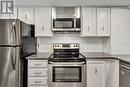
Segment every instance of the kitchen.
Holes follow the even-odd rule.
[[[116,0],[108,1],[110,0],[101,1],[103,0],[98,1],[92,0],[93,1],[85,0],[77,0],[79,1],[71,0],[55,0],[51,1],[41,0],[36,1],[26,0],[16,0],[14,14],[0,14],[0,26],[6,26],[4,20],[13,19],[19,19],[21,25],[19,25],[22,30],[22,40],[20,36],[22,43],[22,47],[21,49],[23,54],[19,54],[21,55],[26,54],[20,61],[13,64],[11,68],[14,70],[18,68],[19,75],[17,75],[17,70],[15,73],[17,76],[10,81],[6,80],[10,78],[11,71],[4,79],[4,72],[0,74],[0,87],[8,87],[13,84],[14,85],[10,87],[67,87],[65,86],[72,87],[129,87],[130,75],[130,44],[129,46],[130,38],[129,40],[130,33],[129,27],[130,21],[130,2],[127,0],[122,1],[120,0]],[[0,60],[2,60],[0,66],[6,65],[3,60],[4,56],[3,55],[5,51],[2,49],[0,49]],[[0,48],[2,48],[4,39],[3,41],[4,34],[0,33],[1,36],[0,41]],[[15,25],[13,33],[17,29],[17,23],[15,20]],[[1,31],[4,32],[3,28],[0,28]],[[0,72],[4,69],[0,67]],[[27,26],[32,28],[28,30]],[[15,64],[18,67],[14,67]],[[15,51],[16,53],[19,51]]]

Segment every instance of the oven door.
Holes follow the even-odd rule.
[[[85,73],[85,64],[79,63],[81,64],[72,63],[68,63],[62,62],[64,63],[57,63],[49,64],[49,87],[85,87],[85,76],[86,78]]]
[[[53,82],[81,82],[82,78],[82,72],[81,74],[82,70],[81,71],[82,67],[80,66],[53,66]]]

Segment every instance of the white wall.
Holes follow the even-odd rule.
[[[129,9],[113,8],[111,10],[111,53],[114,54],[130,54],[130,9],[128,10]]]
[[[56,34],[55,33],[54,38],[39,38],[37,39],[38,41],[39,46],[38,51],[39,52],[53,52],[53,43],[80,43],[80,52],[103,52],[104,50],[104,41],[107,41],[103,39],[105,38],[82,38],[81,39],[80,34]]]

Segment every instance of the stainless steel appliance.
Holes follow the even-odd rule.
[[[54,51],[54,52],[49,58],[49,87],[85,87],[85,77],[86,69],[85,71],[86,67],[85,69],[86,58],[83,55],[79,53],[79,44],[75,43],[64,44],[56,43],[53,45]]]
[[[22,29],[21,32],[22,30],[22,37],[35,37],[35,32],[34,28],[35,26],[34,25],[30,25],[23,22],[21,22],[20,25]]]
[[[123,87],[130,87],[130,64],[125,62],[121,62],[120,65],[120,85],[118,86]]]
[[[27,29],[29,25],[26,24],[17,19],[0,19],[0,87],[20,87],[21,85],[21,58],[23,55],[21,54],[22,42],[23,33],[22,33],[25,28]]]
[[[53,31],[60,31],[58,32],[63,31],[69,31],[67,32],[72,31],[80,31],[81,26],[80,22],[81,24],[80,19],[81,18],[54,18],[53,21]]]
[[[67,31],[70,32],[68,31],[72,32],[74,31],[75,32],[79,32],[81,27],[80,11],[80,7],[56,7],[52,9],[52,14],[53,26],[52,30],[56,32],[63,32]]]

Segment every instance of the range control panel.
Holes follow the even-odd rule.
[[[53,45],[53,49],[79,49],[80,47],[79,43],[54,43]]]

